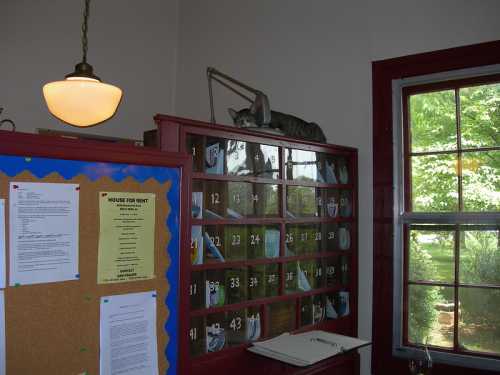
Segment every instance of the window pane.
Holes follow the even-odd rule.
[[[431,155],[429,156],[416,156],[411,159],[412,166],[411,167],[412,178],[411,182],[412,202],[413,211],[420,212],[449,212],[458,210],[458,187],[457,164],[457,155]]]
[[[294,149],[286,149],[286,178],[290,180],[317,181],[324,182],[321,172],[323,162],[323,158],[321,154],[310,151]]]
[[[410,235],[410,244],[409,279],[412,281],[438,281],[453,282],[455,278],[454,275],[454,232],[450,231],[418,230],[411,230]]]
[[[462,144],[463,148],[477,147],[500,146],[500,84],[496,84],[484,85],[460,89],[461,124]]]
[[[231,175],[246,176],[251,175],[266,178],[279,178],[279,151],[278,147],[234,140],[227,140],[227,173]]]
[[[486,151],[484,152],[468,152],[463,154],[462,168],[463,184],[464,211],[500,211],[500,151]]]
[[[486,284],[495,284],[500,285],[500,259],[499,230],[490,228],[486,230],[466,230],[461,232],[460,247],[460,283]]]
[[[422,94],[412,95],[409,102],[411,142],[411,152],[418,152],[450,150],[455,150],[457,146],[456,137],[456,115],[455,94],[453,90],[447,90]]]
[[[500,354],[500,289],[461,288],[459,292],[460,308],[459,343],[468,350]]]
[[[292,218],[301,217],[314,217],[319,215],[320,208],[318,207],[318,203],[317,194],[319,194],[314,187],[296,186],[289,186],[287,189],[287,216]]]
[[[443,347],[453,347],[454,327],[454,308],[453,304],[454,296],[453,287],[426,286],[422,285],[408,285],[408,339],[410,343],[417,344],[425,344]]]

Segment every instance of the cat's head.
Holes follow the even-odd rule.
[[[233,123],[238,127],[244,128],[249,127],[257,127],[255,115],[251,112],[251,109],[245,108],[239,111],[235,111],[234,109],[230,108],[228,110],[229,114],[233,120]]]

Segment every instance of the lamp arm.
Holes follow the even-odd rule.
[[[251,103],[254,101],[248,96],[242,93],[227,83],[215,77],[211,77],[211,80],[213,80],[217,82],[228,89],[241,97]]]
[[[223,73],[212,67],[208,67],[207,70],[207,74],[209,78],[213,78],[215,76],[219,76],[224,79],[245,89],[248,91],[253,93],[257,95],[260,94],[264,94],[259,90],[255,89],[231,77]],[[219,82],[220,84],[220,80],[215,79]]]
[[[269,102],[267,96],[261,91],[253,88],[223,73],[212,67],[207,67],[207,76],[209,91],[211,114],[211,123],[216,123],[215,117],[213,100],[212,79],[228,89],[251,103],[253,108],[262,112],[260,122],[267,125],[270,121],[270,111]],[[223,81],[225,80],[246,90],[256,95],[256,98],[253,100],[226,82]]]

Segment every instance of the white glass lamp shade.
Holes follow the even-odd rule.
[[[54,116],[69,124],[80,127],[85,127],[95,125],[108,119],[113,116],[120,102],[122,95],[122,90],[112,85],[103,83],[96,79],[81,77],[69,77],[62,81],[58,81],[45,84],[43,88],[43,94],[49,110]]]

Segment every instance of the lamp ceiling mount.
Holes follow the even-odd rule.
[[[92,79],[101,82],[101,79],[93,73],[93,66],[83,61],[75,65],[75,71],[66,75],[65,78],[76,78],[74,77]]]

